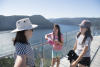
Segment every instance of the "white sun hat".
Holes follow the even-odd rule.
[[[34,29],[34,28],[38,27],[38,25],[32,24],[29,18],[25,18],[18,20],[16,23],[16,29],[10,32],[13,32],[11,33],[16,32],[26,30]]]

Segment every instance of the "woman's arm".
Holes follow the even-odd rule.
[[[88,46],[85,46],[83,50],[79,56],[76,60],[77,61],[74,61],[71,65],[71,67],[75,67],[83,56],[86,52],[88,50]]]
[[[79,56],[76,61],[78,63],[83,56],[86,52],[88,50],[88,46],[85,46],[85,47],[82,52]]]
[[[48,40],[48,38],[51,34],[52,36],[52,33],[47,34],[45,35],[45,39]]]
[[[46,40],[48,40],[48,34],[46,34],[45,37]]]
[[[60,43],[58,44],[63,45],[63,41],[59,42],[58,40],[57,43]]]
[[[73,50],[75,51],[77,47],[77,41],[76,39]]]
[[[57,41],[53,41],[58,44],[63,45],[64,42],[62,38],[61,41],[62,42]]]
[[[76,62],[79,62],[80,60],[87,51],[88,50],[88,46],[91,42],[91,38],[87,38],[85,42],[85,46],[79,57],[77,58]]]
[[[17,55],[16,60],[14,66],[15,67],[26,67],[26,56],[24,55],[20,55],[22,56]]]

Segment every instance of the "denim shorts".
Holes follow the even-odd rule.
[[[57,51],[56,50],[52,50],[52,58],[56,58],[59,57],[59,59],[62,55],[62,51],[61,50]]]

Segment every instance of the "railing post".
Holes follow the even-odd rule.
[[[43,45],[44,47],[43,42],[43,38],[42,36],[42,57],[41,58],[40,67],[43,67],[44,65],[43,61],[44,63],[43,57],[44,59],[44,50],[43,49],[44,49]]]
[[[66,42],[65,42],[67,45],[67,31],[66,34]]]
[[[66,42],[65,43],[67,49],[67,31],[66,33]],[[67,53],[67,50],[66,51]]]
[[[94,55],[93,54],[93,58],[91,59],[90,66],[95,57],[100,48],[100,47],[99,45]]]

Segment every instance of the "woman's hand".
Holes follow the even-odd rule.
[[[60,43],[58,41],[54,41],[55,45],[56,44]]]
[[[64,44],[58,41],[54,41],[55,44],[59,44],[62,45]]]
[[[48,34],[46,34],[45,37],[46,40],[48,40]]]
[[[82,52],[76,60],[77,61],[74,61],[71,65],[71,67],[76,67],[76,66],[80,60],[86,52],[88,50],[88,46],[84,47],[84,48]]]
[[[73,50],[75,51],[77,47],[77,41],[76,39]]]
[[[48,38],[52,39],[51,36],[53,34],[46,34],[45,37],[46,40],[48,40]]]
[[[76,67],[78,63],[75,61],[73,62],[72,63],[70,67]]]

